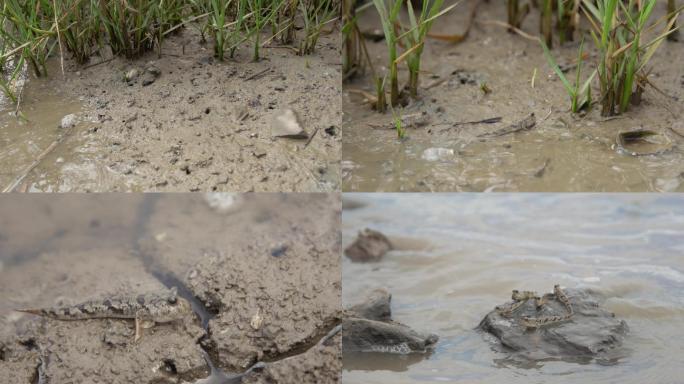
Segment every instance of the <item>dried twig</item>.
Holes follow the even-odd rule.
[[[65,138],[69,136],[73,128],[70,128],[50,144],[34,161],[5,188],[2,192],[6,193],[14,191],[23,181],[28,175],[34,169],[41,163],[43,159],[55,149]]]
[[[264,75],[272,69],[270,67],[266,69],[250,76],[245,79],[245,81],[248,81],[256,79]]]

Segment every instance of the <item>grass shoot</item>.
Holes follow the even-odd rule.
[[[571,110],[574,114],[590,107],[592,99],[591,98],[591,83],[596,74],[596,70],[591,74],[587,80],[581,83],[581,74],[582,68],[584,40],[581,41],[578,53],[576,76],[575,80],[573,84],[570,83],[563,72],[555,61],[544,41],[540,41],[546,58],[551,67],[560,79],[571,100]]]

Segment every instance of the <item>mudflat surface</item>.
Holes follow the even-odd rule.
[[[468,37],[461,45],[428,39],[423,55],[420,94],[422,98],[394,111],[402,116],[428,115],[427,121],[423,126],[407,128],[408,141],[398,141],[391,113],[377,114],[354,89],[374,93],[374,83],[369,73],[345,84],[343,135],[342,189],[349,191],[684,191],[684,124],[684,75],[681,64],[684,60],[684,38],[677,42],[664,42],[649,63],[649,79],[665,96],[651,87],[647,88],[642,103],[616,119],[608,120],[601,117],[598,104],[585,118],[569,113],[570,102],[561,82],[548,65],[539,43],[508,32],[504,28],[489,21],[506,21],[505,2],[481,2],[474,27]],[[617,133],[636,129],[647,129],[660,133],[666,152],[656,156],[636,156],[615,149]],[[473,1],[462,1],[453,11],[434,22],[432,32],[439,34],[459,34],[463,32]],[[493,137],[479,137],[523,120],[533,112],[536,117],[536,126],[528,131]],[[387,60],[386,42],[365,40],[374,66],[379,71],[384,71]],[[551,51],[559,64],[568,65],[576,61],[580,38],[577,34],[575,41]],[[371,31],[381,27],[372,7],[359,16],[361,31]],[[538,35],[538,11],[533,11],[524,22],[522,30],[531,35]],[[597,54],[588,35],[585,46],[589,56],[583,71],[586,76],[595,66]],[[502,118],[499,123],[452,125],[496,117]],[[659,2],[652,17],[653,21],[665,14],[665,2]],[[403,63],[399,70],[400,87],[407,82],[407,72]],[[598,82],[594,81],[594,100],[598,98]],[[480,87],[484,83],[492,92],[485,95]],[[565,76],[573,80],[576,72],[572,68]],[[533,88],[531,82],[535,68],[537,72]],[[679,24],[684,24],[684,16],[680,16]]]
[[[0,269],[0,377],[12,377],[16,383],[29,383],[39,379],[52,382],[155,383],[238,383],[248,378],[255,382],[295,383],[338,382],[341,351],[339,337],[325,338],[340,322],[339,212],[342,206],[339,197],[317,194],[296,196],[278,195],[222,195],[227,211],[215,207],[216,196],[190,195],[111,196],[107,195],[65,196],[54,199],[54,206],[42,196],[12,195],[0,209],[5,224],[0,231],[2,251]],[[46,319],[13,311],[18,308],[38,308],[77,304],[87,300],[162,292],[173,286],[193,304],[193,315],[144,330],[140,342],[134,342],[134,329],[132,320],[100,319],[67,322]],[[33,232],[24,221],[33,219],[41,223]],[[266,363],[264,368],[249,370],[257,362]]]
[[[51,58],[49,79],[28,79],[21,107],[29,121],[20,121],[4,112],[0,120],[1,159],[8,162],[0,177],[3,188],[11,184],[55,139],[67,137],[35,167],[15,189],[37,191],[328,191],[339,189],[339,164],[341,145],[341,76],[339,29],[321,36],[315,52],[306,56],[297,56],[290,48],[273,46],[262,50],[263,59],[251,63],[250,47],[242,47],[233,59],[222,62],[214,61],[211,43],[203,44],[194,29],[187,28],[165,40],[161,59],[155,52],[134,61],[94,57],[88,66],[79,66],[67,59],[64,77],[59,68],[59,58]],[[271,138],[271,124],[277,111],[292,108],[310,139]],[[62,116],[76,112],[79,123],[70,131],[57,129]],[[157,67],[162,73],[152,84],[142,86],[142,73],[150,65]],[[138,69],[141,75],[135,82],[125,82],[123,76],[132,69]]]

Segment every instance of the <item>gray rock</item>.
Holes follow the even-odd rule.
[[[367,296],[363,302],[352,306],[347,310],[351,312],[356,316],[367,319],[379,321],[391,321],[391,294],[385,289],[379,288],[374,290]]]
[[[384,322],[359,318],[346,318],[343,323],[343,352],[376,352],[397,354],[428,353],[438,340],[438,336],[433,334],[425,334],[417,332],[402,324],[394,322]]]
[[[146,67],[146,72],[151,74],[156,77],[159,77],[161,74],[161,70],[157,67],[154,65],[150,65]]]
[[[62,118],[60,124],[59,123],[59,128],[66,129],[74,127],[77,124],[78,120],[77,116],[74,114],[68,114]]]
[[[539,311],[532,299],[518,309],[509,317],[503,317],[496,309],[487,314],[479,325],[479,329],[493,336],[494,347],[503,351],[512,352],[514,356],[530,360],[580,358],[608,358],[620,353],[619,348],[628,329],[627,323],[615,318],[614,314],[600,307],[603,300],[599,294],[590,290],[579,290],[569,289],[564,291],[569,299],[575,314],[567,321],[551,324],[537,328],[527,328],[519,322],[523,316],[534,317],[561,315],[568,312],[562,303],[555,299],[550,299]]]
[[[386,236],[376,230],[366,229],[359,232],[357,239],[345,249],[345,255],[354,262],[370,262],[379,261],[389,250],[393,249],[392,245]]]
[[[142,86],[146,86],[150,85],[155,82],[157,78],[161,75],[161,70],[155,66],[151,65],[146,68],[144,73],[142,77]]]

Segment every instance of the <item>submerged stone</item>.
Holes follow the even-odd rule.
[[[379,261],[389,250],[393,249],[392,245],[387,237],[383,234],[377,231],[366,228],[365,230],[359,232],[357,239],[345,249],[345,255],[354,262],[360,262]]]

